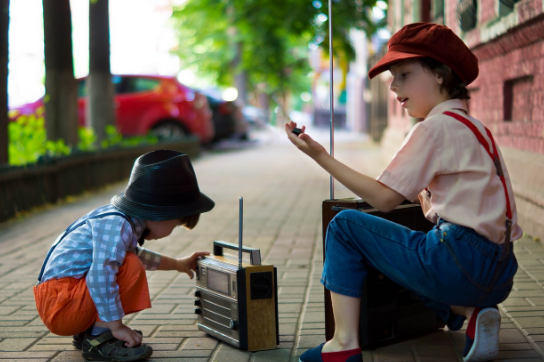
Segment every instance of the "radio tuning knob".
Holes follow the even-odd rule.
[[[201,292],[197,290],[194,292],[194,296],[197,297],[201,297]]]
[[[201,305],[201,301],[197,299],[198,300],[194,300],[194,305],[196,306],[200,306]]]
[[[202,314],[202,310],[199,308],[195,308],[194,311],[195,314]]]
[[[238,322],[235,320],[231,320],[230,323],[230,329],[235,330],[239,329],[238,328]]]

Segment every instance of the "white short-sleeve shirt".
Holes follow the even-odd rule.
[[[489,144],[491,143],[481,122],[467,115],[466,101],[457,99],[452,99],[435,106],[426,118],[413,127],[390,163],[377,180],[401,194],[409,200],[415,200],[419,195],[426,217],[436,224],[439,217],[456,224],[471,228],[495,243],[503,243],[505,239],[506,200],[503,186],[492,160],[471,130],[463,123],[442,113],[448,110],[462,115],[475,125]],[[522,231],[517,222],[516,207],[509,176],[502,156],[498,150],[501,161],[513,215],[512,219],[511,240],[516,240],[522,236]],[[427,196],[426,187],[432,196]]]

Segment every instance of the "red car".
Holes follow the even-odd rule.
[[[205,96],[185,86],[177,81],[175,77],[165,76],[131,75],[112,75],[112,81],[115,89],[114,104],[116,111],[117,126],[120,133],[127,136],[144,135],[150,132],[159,135],[170,137],[177,137],[185,135],[196,135],[202,143],[209,143],[215,135],[211,109]],[[78,113],[80,126],[87,125],[85,113],[87,89],[85,84],[86,78],[78,79]],[[38,101],[12,109],[19,115],[25,115],[34,114],[39,107],[43,106],[43,100],[39,99]]]

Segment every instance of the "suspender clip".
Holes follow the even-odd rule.
[[[495,154],[493,158],[493,161],[497,171],[497,173],[499,177],[503,177],[504,175],[502,168],[502,166],[500,160],[496,154]]]
[[[507,219],[505,223],[506,228],[505,241],[507,245],[511,242],[511,229],[512,221],[511,219]]]

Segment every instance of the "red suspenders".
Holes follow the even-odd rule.
[[[507,248],[510,241],[511,236],[512,214],[511,207],[506,184],[506,180],[502,168],[498,152],[494,140],[490,131],[484,127],[488,136],[491,141],[492,148],[490,148],[486,140],[474,124],[464,117],[456,113],[446,111],[444,114],[452,117],[464,124],[472,131],[493,161],[497,171],[497,173],[502,183],[506,200],[506,215],[507,219],[505,224],[506,228],[505,241]]]

